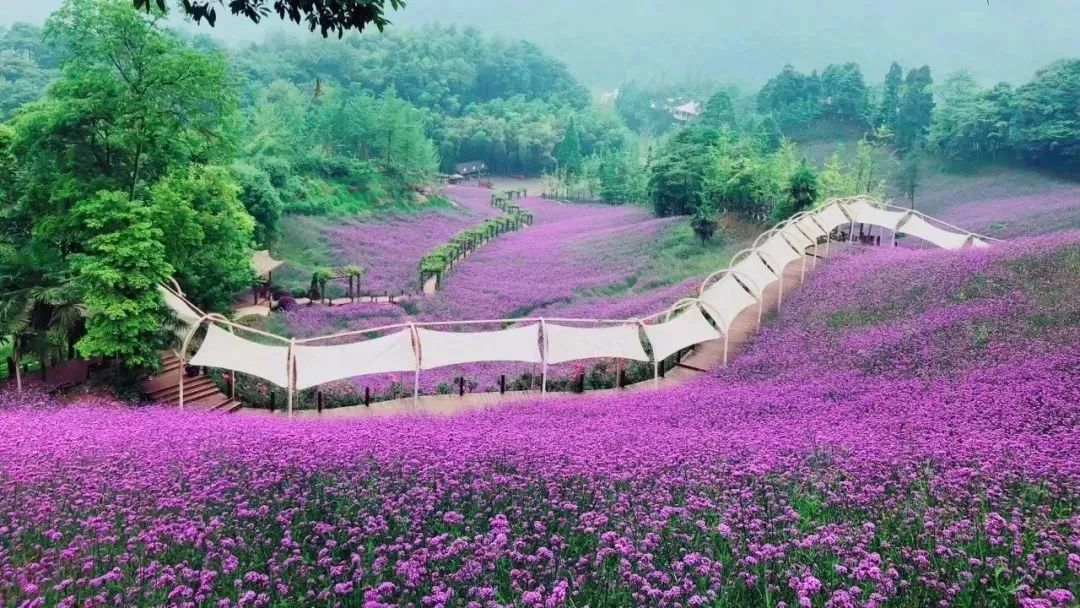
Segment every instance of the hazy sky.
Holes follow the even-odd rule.
[[[853,59],[863,65],[869,80],[879,82],[893,58],[907,66],[928,63],[938,75],[969,67],[979,79],[989,83],[997,80],[1024,81],[1039,67],[1064,56],[1080,56],[1080,0],[989,0],[915,0],[486,0],[408,0],[406,9],[392,17],[398,26],[434,23],[470,25],[499,35],[530,40],[564,61],[585,84],[611,86],[629,78],[671,80],[701,77],[756,86],[789,62],[804,70]],[[61,0],[0,0],[0,25],[22,20],[41,22]],[[256,28],[224,14],[214,35],[235,41],[261,38],[263,32],[284,27],[275,19],[271,27]]]

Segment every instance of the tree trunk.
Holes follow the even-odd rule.
[[[20,362],[19,352],[17,347],[14,347],[12,353],[12,358],[15,364],[15,376],[16,380],[17,392],[22,393],[22,382],[21,371],[19,366]]]

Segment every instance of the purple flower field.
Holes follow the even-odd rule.
[[[447,186],[445,194],[458,204],[458,208],[449,210],[440,209],[416,214],[405,214],[377,220],[343,220],[341,225],[328,228],[327,241],[332,245],[337,263],[343,265],[354,263],[362,265],[367,271],[363,279],[362,290],[415,291],[418,287],[417,266],[421,258],[432,248],[447,241],[462,230],[480,223],[486,218],[500,215],[501,211],[490,206],[490,190],[455,186]]]
[[[1074,606],[1080,582],[1080,329],[1080,232],[1012,241],[1008,247],[952,252],[867,248],[820,267],[734,366],[675,389],[513,405],[448,417],[404,417],[327,423],[124,408],[95,402],[62,405],[42,397],[0,409],[0,598],[9,606],[468,606],[773,606],[1019,606],[1044,608]]]
[[[981,231],[992,236],[1009,237],[1067,229],[1080,228],[1080,187],[1061,187],[1034,195],[990,198],[950,206],[943,211],[941,218],[974,231]]]
[[[500,237],[478,249],[445,277],[443,288],[436,294],[414,301],[415,314],[409,315],[397,305],[363,303],[331,307],[302,307],[282,315],[283,329],[297,337],[309,337],[416,320],[436,321],[537,316],[583,318],[621,318],[656,313],[695,290],[693,280],[621,298],[587,297],[590,292],[613,286],[626,287],[627,279],[642,271],[649,262],[649,253],[659,233],[679,218],[654,219],[645,208],[630,206],[564,204],[530,196],[518,202],[535,214],[534,226]],[[488,391],[497,389],[500,375],[505,374],[512,381],[528,374],[539,374],[539,366],[509,363],[476,363],[423,372],[420,391],[428,395],[447,390],[457,377],[466,376],[472,390]],[[366,387],[380,395],[395,395],[399,384],[410,379],[391,375],[359,378],[324,385],[323,392],[336,398],[352,396],[354,402]],[[490,190],[467,187],[449,187],[445,193],[463,207],[480,213],[489,204]],[[382,275],[416,273],[412,258],[390,259],[406,249],[387,240],[378,246],[385,254]],[[572,375],[577,366],[569,364],[549,368],[552,378]],[[414,221],[397,227],[412,236],[421,232]],[[471,329],[498,329],[497,325]]]

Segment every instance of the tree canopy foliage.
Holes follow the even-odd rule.
[[[283,20],[287,19],[295,23],[305,23],[311,31],[319,30],[324,37],[335,32],[340,38],[345,31],[353,29],[361,31],[371,24],[381,30],[391,22],[386,14],[386,6],[396,10],[405,6],[405,0],[272,0],[181,0],[177,6],[198,24],[204,20],[212,27],[217,23],[217,6],[227,7],[230,12],[258,23],[268,16],[272,10]],[[152,4],[164,13],[169,5],[165,0],[133,0],[135,7],[150,11]]]

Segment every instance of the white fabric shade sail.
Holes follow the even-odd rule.
[[[755,295],[759,297],[763,294],[765,289],[772,283],[778,280],[778,276],[766,266],[760,257],[755,252],[731,267],[731,269],[747,277],[752,284],[747,286]]]
[[[732,324],[737,316],[747,308],[757,305],[757,300],[737,281],[735,276],[728,274],[710,286],[700,295],[699,300],[705,304],[706,310],[724,333],[728,333]]]
[[[800,230],[811,238],[815,239],[828,235],[815,220],[811,216],[805,215],[794,223]]]
[[[781,233],[791,246],[805,254],[806,249],[814,245],[814,241],[809,237],[794,223],[784,227]]]
[[[645,326],[645,332],[653,351],[654,360],[661,360],[684,348],[719,338],[721,333],[709,323],[696,304],[688,307],[678,314],[674,318],[662,323]]]
[[[782,273],[784,268],[791,262],[801,259],[803,255],[796,251],[794,247],[788,242],[780,232],[776,232],[763,243],[757,247],[757,251],[761,253],[777,273]]]
[[[846,206],[848,213],[856,223],[870,224],[880,226],[895,231],[897,227],[909,214],[909,212],[899,211],[890,211],[875,206],[863,200],[858,200]]]
[[[916,214],[912,214],[897,228],[898,232],[917,237],[945,249],[959,249],[965,246],[972,237],[969,233],[954,233],[931,224]]]
[[[836,228],[845,224],[849,224],[851,221],[840,208],[839,204],[830,204],[816,211],[815,218],[822,227],[830,232]]]
[[[289,387],[287,368],[288,360],[288,347],[263,345],[234,335],[215,325],[209,325],[206,336],[200,348],[190,362],[193,365],[226,369],[262,378],[282,387]]]
[[[573,327],[549,323],[544,323],[546,351],[546,363],[554,364],[577,360],[595,358],[619,358],[648,361],[649,359],[641,343],[638,324],[629,324],[598,328],[589,328]]]
[[[296,367],[296,388],[301,390],[329,382],[363,375],[400,372],[416,370],[416,359],[412,343],[411,331],[407,329],[396,333],[350,344],[319,346],[298,345],[292,346]]]
[[[164,287],[159,285],[158,288],[163,298],[166,305],[181,323],[181,326],[177,328],[174,332],[180,342],[184,341],[191,329],[198,325],[202,318],[201,314],[195,310],[183,299]]]
[[[474,362],[503,361],[538,363],[542,361],[539,343],[539,323],[527,326],[496,331],[469,332],[465,333],[438,331],[421,328],[417,329],[421,350],[421,369],[426,370],[451,365]]]

